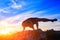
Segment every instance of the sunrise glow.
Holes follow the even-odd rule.
[[[11,32],[7,30],[2,30],[1,29],[0,34],[9,34]]]
[[[15,33],[17,32],[13,30],[15,29],[9,28],[4,29],[0,30],[0,35],[13,35],[11,34]]]

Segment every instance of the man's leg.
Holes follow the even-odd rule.
[[[38,30],[38,23],[36,23],[36,26]]]
[[[25,27],[23,27],[23,32],[25,29]]]

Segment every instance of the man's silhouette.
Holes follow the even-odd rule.
[[[41,18],[28,18],[28,19],[22,22],[23,29],[24,31],[26,26],[27,27],[33,28],[34,31],[34,27],[33,27],[35,23],[38,30],[38,22],[42,22],[40,21],[45,22],[51,21],[52,22],[57,21],[57,19],[53,19]]]

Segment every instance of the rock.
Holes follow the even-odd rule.
[[[10,36],[4,38],[4,37],[1,38],[0,36],[0,39],[3,40],[45,40],[46,38],[46,34],[40,29],[36,30],[28,30],[16,33]]]

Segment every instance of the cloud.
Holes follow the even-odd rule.
[[[0,8],[0,20],[13,16],[13,15],[18,14],[18,12],[22,8],[22,6],[24,6],[25,5],[25,2],[24,1],[22,1],[18,4],[14,0],[11,0],[11,1],[10,3],[9,6],[6,6],[6,7]],[[21,10],[21,11],[24,11],[24,10]],[[6,15],[8,15],[6,16]],[[9,16],[7,17],[7,16]],[[12,15],[11,15],[12,14]]]
[[[36,10],[30,10],[32,11],[27,11],[23,13],[17,15],[7,18],[4,20],[2,20],[2,22],[6,22],[11,24],[15,24],[22,23],[22,21],[26,20],[27,18],[34,17],[39,17],[38,14],[42,14],[43,12],[44,11],[39,11],[35,13],[33,12]]]
[[[48,30],[52,29],[57,30],[60,30],[60,23],[59,21],[55,22],[39,22],[39,28],[41,28],[43,30]],[[59,29],[58,29],[58,28],[59,28]]]
[[[0,9],[0,13],[9,13],[9,10],[2,8],[4,9]]]
[[[60,16],[60,14],[53,14],[51,15],[43,15],[39,17],[42,17],[52,19],[57,18],[57,20]]]
[[[8,4],[10,5],[3,8],[0,8],[0,13],[9,13],[14,12],[16,11],[12,9],[17,9],[15,10],[19,9],[18,10],[20,9],[25,5],[27,4],[23,1],[22,1],[18,4],[15,2],[17,1],[11,0],[10,4]]]
[[[31,13],[33,13],[33,11],[27,11],[29,12],[25,12],[21,14],[19,14],[15,16],[13,16],[4,20],[1,21],[3,21],[10,22],[14,22],[12,21],[18,20],[22,21],[24,19],[31,17]]]
[[[55,14],[48,16],[51,17],[55,18],[60,16],[60,14]]]
[[[15,18],[18,17],[20,18],[16,20],[20,20],[20,22],[21,22],[26,19],[32,17],[40,17],[37,15],[40,15],[46,12],[44,11],[37,11],[35,14],[34,11],[36,10],[33,10],[29,11],[22,13],[19,15],[15,16]]]
[[[12,4],[11,7],[15,9],[19,9],[23,7],[24,4],[25,6],[25,2],[21,1],[20,5],[19,3],[18,5],[14,0],[11,0]]]

